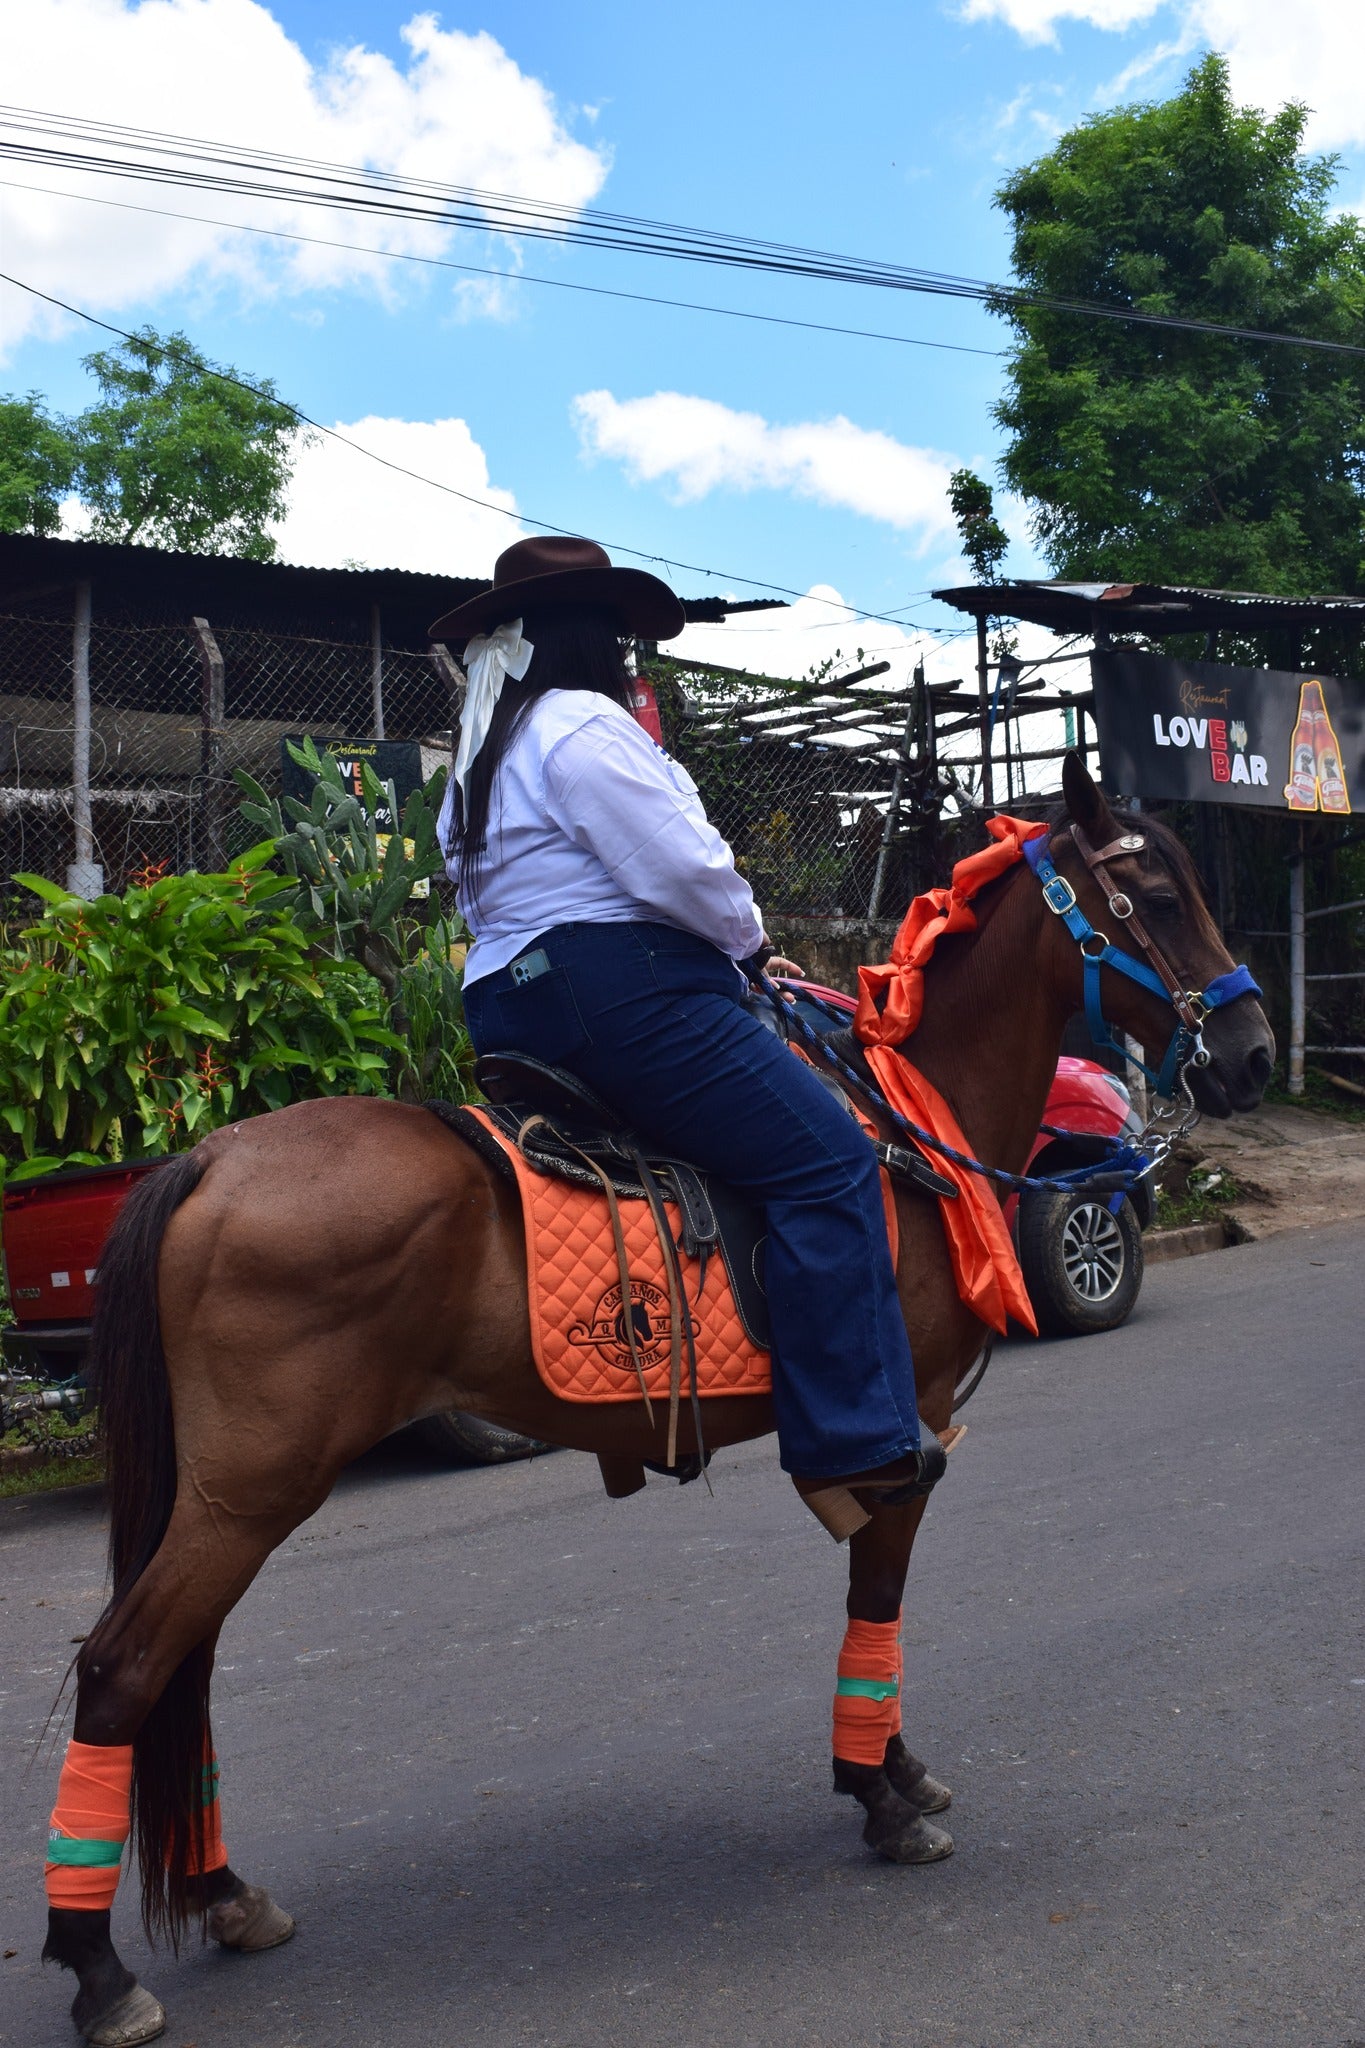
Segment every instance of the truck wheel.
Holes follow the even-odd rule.
[[[411,1426],[412,1434],[431,1453],[452,1464],[493,1464],[526,1459],[553,1447],[460,1411],[451,1409],[422,1419]]]
[[[1131,1202],[1126,1197],[1115,1215],[1102,1198],[1081,1192],[1029,1190],[1021,1198],[1018,1215],[1018,1246],[1021,1269],[1042,1335],[1091,1334],[1117,1327],[1130,1313],[1141,1287],[1144,1265],[1141,1231]]]

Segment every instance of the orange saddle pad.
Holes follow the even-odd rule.
[[[543,1382],[557,1397],[574,1402],[640,1401],[640,1386],[626,1337],[618,1259],[605,1196],[536,1171],[487,1116],[473,1106],[464,1113],[476,1119],[501,1148],[514,1172],[521,1199],[527,1249],[529,1311],[535,1362]],[[713,1254],[703,1274],[699,1261],[679,1255],[702,1397],[769,1393],[771,1386],[770,1355],[751,1341],[740,1318],[722,1257]],[[621,1197],[618,1204],[626,1248],[636,1345],[649,1395],[666,1404],[669,1396],[670,1322],[668,1280],[652,1214],[645,1200]],[[888,1180],[882,1175],[894,1256],[895,1214]],[[674,1203],[663,1203],[676,1241],[681,1227]],[[683,1347],[683,1396],[690,1388],[687,1348]]]

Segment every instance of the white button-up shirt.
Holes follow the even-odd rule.
[[[554,690],[537,699],[523,728],[498,767],[490,804],[486,858],[474,899],[460,895],[459,907],[474,938],[464,975],[470,984],[504,967],[542,933],[561,923],[657,921],[700,936],[737,961],[752,955],[762,941],[762,921],[747,882],[738,874],[729,846],[708,822],[695,785],[684,769],[655,744],[628,711],[597,692]],[[453,778],[439,820],[439,836],[452,879],[457,871]]]

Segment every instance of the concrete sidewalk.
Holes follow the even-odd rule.
[[[1322,1110],[1263,1103],[1256,1111],[1221,1122],[1205,1119],[1190,1140],[1202,1157],[1225,1168],[1247,1193],[1228,1210],[1237,1238],[1254,1241],[1285,1230],[1319,1228],[1365,1216],[1365,1122],[1347,1121]]]

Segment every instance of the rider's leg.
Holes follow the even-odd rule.
[[[666,926],[630,924],[559,926],[536,940],[554,972],[517,985],[506,971],[474,985],[465,996],[470,1029],[480,1050],[522,1050],[566,1066],[590,1084],[638,1129],[762,1202],[769,1226],[766,1273],[774,1358],[774,1398],[783,1466],[803,1479],[842,1480],[889,1473],[912,1483],[923,1471],[912,1362],[890,1257],[879,1174],[871,1148],[855,1121],[814,1075],[742,1006],[743,981],[730,961],[704,942]]]

